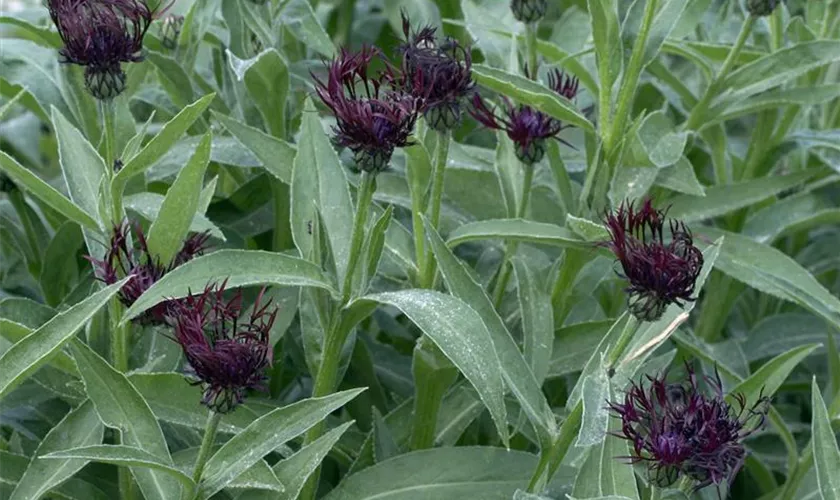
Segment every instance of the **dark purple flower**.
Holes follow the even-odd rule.
[[[547,9],[547,0],[511,0],[511,10],[518,21],[528,24],[536,22],[543,18]]]
[[[475,84],[471,77],[471,57],[469,47],[464,47],[455,39],[447,38],[439,42],[436,38],[436,28],[427,26],[413,33],[407,16],[402,14],[402,28],[406,41],[399,47],[402,54],[402,64],[399,72],[390,72],[389,76],[394,86],[412,95],[423,103],[424,117],[431,128],[438,130],[448,130],[459,126],[462,113],[461,106],[463,99],[473,92]]]
[[[646,463],[650,481],[658,487],[666,487],[674,483],[681,474],[696,482],[695,490],[713,484],[719,485],[724,480],[731,481],[740,469],[746,456],[743,440],[763,427],[770,403],[768,398],[761,397],[748,409],[746,398],[741,394],[734,395],[738,408],[736,409],[725,400],[721,380],[716,370],[715,377],[703,377],[714,393],[708,396],[699,391],[695,373],[688,364],[688,381],[681,383],[668,383],[664,373],[658,378],[646,377],[650,383],[646,388],[641,382],[632,385],[625,395],[623,403],[609,403],[609,408],[622,422],[622,430],[614,435],[632,442],[632,456],[626,457],[632,463]]]
[[[195,233],[185,241],[181,249],[167,266],[152,258],[143,231],[139,224],[130,225],[126,222],[114,227],[107,252],[101,261],[90,256],[85,257],[93,264],[95,277],[108,285],[115,283],[125,276],[134,276],[122,288],[118,294],[120,301],[128,308],[147,290],[167,273],[184,263],[200,255],[206,250],[209,233]],[[163,324],[168,309],[173,301],[166,301],[155,306],[138,317],[136,321],[145,324]]]
[[[153,12],[144,0],[49,0],[48,5],[51,17],[64,44],[59,53],[63,62],[78,64],[85,67],[85,82],[87,88],[96,99],[110,99],[117,96],[125,89],[125,76],[120,63],[141,61],[144,36],[154,18],[169,7]]]
[[[351,53],[343,49],[339,55],[328,66],[328,77],[326,83],[313,75],[316,82],[316,92],[325,105],[329,107],[335,116],[337,123],[333,130],[335,143],[354,152],[356,165],[361,170],[376,173],[386,169],[395,148],[407,146],[421,105],[416,98],[402,92],[383,89],[384,74],[373,78],[368,74],[372,60],[381,56],[379,49],[372,47],[363,47],[359,52]]]
[[[473,97],[473,106],[470,112],[474,118],[486,127],[499,130],[504,130],[515,145],[517,158],[524,163],[533,164],[540,161],[545,153],[545,140],[551,138],[555,138],[568,145],[569,144],[556,136],[560,131],[571,126],[531,107],[523,105],[515,106],[506,96],[502,96],[504,110],[502,115],[497,114],[496,109],[491,109],[477,93]],[[577,79],[564,74],[556,69],[549,77],[549,85],[556,93],[570,100],[576,96],[579,84]]]
[[[243,402],[247,389],[265,390],[265,369],[272,364],[272,349],[269,343],[269,332],[275,320],[277,308],[270,310],[271,300],[261,305],[264,289],[258,295],[249,318],[240,322],[241,294],[237,294],[226,302],[224,298],[225,282],[220,285],[208,285],[200,295],[192,295],[175,303],[169,312],[174,324],[175,339],[181,346],[197,385],[202,383],[205,387],[202,403],[218,413],[230,412]]]
[[[683,223],[672,219],[668,220],[672,240],[666,244],[664,240],[664,227],[666,220],[666,211],[653,209],[651,200],[647,199],[639,210],[635,210],[632,203],[624,203],[613,213],[607,214],[605,224],[612,238],[602,244],[613,252],[622,266],[623,277],[631,283],[627,289],[629,311],[642,321],[655,321],[661,317],[668,305],[673,303],[682,306],[681,301],[692,301],[696,281],[704,262],[702,252],[694,246],[691,232]]]

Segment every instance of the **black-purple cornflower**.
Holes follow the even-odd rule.
[[[430,127],[436,130],[449,130],[459,126],[462,114],[462,101],[473,92],[475,84],[471,76],[471,61],[470,48],[462,46],[457,40],[448,37],[440,41],[436,39],[436,27],[427,26],[413,33],[409,18],[403,13],[402,24],[405,41],[399,49],[402,54],[402,63],[399,72],[391,72],[390,76],[394,86],[412,95],[423,103],[423,114]]]
[[[185,240],[181,249],[167,266],[162,264],[150,254],[145,236],[139,224],[131,224],[125,222],[113,228],[108,248],[102,260],[89,256],[85,257],[94,265],[94,274],[97,279],[109,285],[115,283],[125,276],[134,276],[120,290],[118,297],[125,306],[129,307],[147,290],[167,273],[184,263],[202,254],[206,250],[209,233],[197,233]],[[173,301],[165,301],[151,308],[138,317],[136,321],[142,324],[165,324],[166,314]]]
[[[639,209],[635,209],[632,203],[625,202],[614,212],[605,216],[605,224],[612,238],[602,244],[613,252],[621,265],[623,277],[630,282],[627,289],[629,310],[639,319],[645,321],[655,321],[661,317],[668,305],[674,303],[682,306],[682,301],[692,301],[696,282],[704,262],[702,252],[694,246],[691,232],[683,223],[670,218],[668,222],[672,240],[666,244],[664,240],[664,228],[666,221],[666,211],[653,209],[652,201],[648,198]]]
[[[369,74],[373,59],[382,57],[378,48],[365,46],[358,52],[352,53],[344,49],[328,66],[328,80],[323,81],[313,75],[316,83],[316,92],[325,105],[331,109],[338,123],[333,129],[335,143],[354,152],[356,165],[360,170],[376,173],[386,169],[395,148],[407,146],[422,104],[412,96],[396,89],[386,90],[383,85],[387,78],[383,73],[374,77]]]
[[[724,480],[731,481],[740,469],[746,456],[743,440],[763,427],[770,404],[769,398],[761,397],[748,408],[744,394],[734,394],[737,410],[725,400],[721,380],[716,370],[714,378],[704,377],[713,394],[708,396],[699,391],[696,374],[687,364],[688,380],[682,383],[667,383],[665,373],[656,378],[647,376],[650,385],[632,384],[621,403],[609,403],[609,408],[622,422],[622,430],[613,434],[632,443],[632,455],[626,458],[632,463],[643,463],[647,465],[649,481],[659,487],[667,487],[683,475],[696,482],[695,491],[711,484],[720,485]]]
[[[277,307],[270,310],[271,299],[262,305],[264,289],[260,291],[249,317],[240,322],[242,296],[239,292],[229,300],[224,300],[226,282],[219,285],[208,285],[202,293],[177,301],[170,309],[170,316],[174,325],[174,338],[181,346],[189,366],[189,374],[195,377],[195,384],[203,384],[205,388],[201,402],[217,413],[228,413],[244,401],[248,389],[265,390],[265,370],[272,364],[272,349],[269,343],[269,333],[276,317]]]
[[[51,17],[64,44],[59,53],[63,62],[78,64],[85,67],[85,84],[90,93],[98,99],[105,100],[115,97],[124,90],[126,76],[120,64],[126,62],[138,62],[142,60],[143,39],[152,21],[169,6],[154,13],[144,0],[49,0],[48,5]]]
[[[510,139],[514,142],[516,157],[525,164],[533,164],[539,162],[545,154],[545,141],[550,138],[555,138],[566,144],[569,144],[556,136],[560,131],[571,126],[531,107],[523,105],[515,106],[506,96],[502,96],[504,107],[504,112],[501,116],[488,106],[478,93],[473,98],[473,105],[470,112],[474,118],[486,127],[505,131]],[[549,75],[549,87],[558,94],[570,100],[576,96],[579,88],[579,80],[556,70]]]

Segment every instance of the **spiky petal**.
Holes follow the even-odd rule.
[[[402,63],[399,72],[388,72],[392,85],[413,96],[423,103],[423,113],[429,126],[437,130],[447,130],[455,128],[460,124],[462,112],[462,101],[474,91],[475,85],[471,75],[471,61],[470,48],[462,46],[457,40],[450,38],[437,40],[435,27],[427,26],[417,31],[412,30],[409,18],[403,13],[402,18],[402,26],[405,42],[399,47],[402,54]]]
[[[651,199],[647,199],[638,210],[629,202],[622,203],[617,210],[605,216],[605,224],[612,238],[602,244],[612,251],[621,265],[623,277],[629,281],[627,292],[629,310],[638,318],[644,321],[655,321],[661,317],[668,305],[673,304],[683,306],[683,302],[692,301],[696,282],[704,262],[702,252],[694,246],[691,232],[684,223],[673,219],[666,219],[666,211],[654,209]],[[665,222],[669,225],[670,242],[666,243],[664,237]]]
[[[97,99],[106,100],[117,96],[124,90],[126,76],[121,67],[122,63],[142,61],[143,39],[153,19],[168,8],[168,6],[154,13],[143,0],[49,0],[48,7],[52,19],[64,44],[59,53],[63,62],[78,64],[85,67],[85,81],[87,89]]]
[[[769,407],[769,398],[760,397],[748,408],[746,398],[741,394],[732,395],[737,407],[733,407],[725,398],[719,375],[704,378],[712,393],[708,396],[699,390],[697,377],[689,364],[687,368],[687,380],[680,383],[667,383],[665,372],[657,377],[646,376],[648,383],[633,384],[625,394],[623,402],[609,403],[609,410],[622,421],[621,431],[614,435],[632,442],[632,456],[626,457],[632,463],[643,463],[647,465],[649,480],[660,487],[667,487],[683,475],[695,481],[695,490],[712,484],[719,485],[725,480],[731,481],[740,469],[746,456],[743,440],[763,427]]]
[[[328,66],[328,73],[326,82],[314,76],[318,96],[333,113],[337,122],[333,130],[335,143],[339,146],[348,148],[355,153],[356,166],[361,170],[377,173],[386,169],[395,148],[410,145],[409,137],[413,130],[421,105],[413,96],[397,91],[385,91],[382,86],[385,75],[373,77],[369,74],[371,64],[375,58],[382,58],[379,48],[364,47],[358,52],[352,53],[344,49]]]
[[[115,226],[112,231],[108,248],[102,260],[89,256],[85,257],[93,264],[95,278],[109,285],[115,283],[124,276],[134,276],[121,289],[118,294],[119,300],[128,308],[147,290],[167,273],[184,263],[202,254],[206,250],[209,233],[195,233],[187,239],[180,250],[168,265],[164,265],[152,256],[149,250],[144,233],[140,225],[125,222]],[[166,312],[173,301],[165,301],[153,307],[138,317],[136,321],[142,324],[164,324],[166,320]]]
[[[272,351],[269,341],[269,333],[275,320],[277,308],[270,309],[271,301],[263,302],[264,289],[259,293],[249,317],[240,322],[242,296],[240,292],[227,301],[224,297],[226,283],[208,285],[201,294],[190,296],[173,304],[169,312],[174,324],[175,339],[181,346],[190,368],[190,374],[196,378],[195,383],[203,385],[205,389],[201,403],[219,413],[228,413],[244,401],[248,389],[265,390],[265,370],[272,364]]]
[[[533,164],[539,162],[545,154],[545,144],[547,139],[552,138],[565,142],[557,137],[560,131],[571,126],[529,106],[522,105],[516,106],[505,96],[501,96],[503,107],[501,114],[495,108],[490,108],[477,92],[473,96],[472,107],[469,112],[478,122],[488,128],[505,131],[508,137],[513,141],[517,158],[525,164]],[[573,77],[565,76],[561,71],[555,71],[549,75],[549,86],[558,94],[571,100],[575,97],[578,91],[578,80]]]

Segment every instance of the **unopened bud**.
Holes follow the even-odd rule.
[[[511,9],[516,19],[521,22],[528,24],[537,22],[544,17],[547,9],[547,0],[511,0]]]

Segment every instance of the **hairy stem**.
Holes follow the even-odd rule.
[[[537,43],[538,25],[537,23],[531,23],[526,26],[526,34],[525,32],[526,42],[527,68],[527,76],[533,80],[537,79],[538,63]]]
[[[412,369],[415,382],[415,394],[413,424],[410,445],[411,450],[417,450],[430,448],[434,446],[438,416],[444,394],[456,379],[459,373],[457,369],[445,356],[435,344],[422,337],[415,348],[414,352]]]
[[[497,280],[493,294],[495,307],[499,308],[512,271],[509,261],[516,252],[518,246],[516,241],[505,244],[505,250],[498,280]],[[522,186],[522,190],[517,211],[516,217],[521,219],[525,217],[530,198],[534,172],[534,164],[523,164],[524,176]]]
[[[610,370],[614,369],[616,364],[632,340],[640,324],[637,318],[634,315],[630,314],[620,336],[617,341],[615,346],[611,349],[608,355],[607,364]]]
[[[352,294],[353,279],[360,255],[364,238],[365,227],[370,206],[375,188],[375,174],[363,171],[361,175],[356,212],[352,231],[350,252],[342,289],[342,305],[346,305],[349,301]]]
[[[115,130],[114,119],[115,109],[113,99],[108,99],[102,100],[98,100],[103,126],[103,149],[105,164],[110,176],[114,169],[114,162],[116,158],[115,145]]]
[[[432,226],[437,230],[439,227],[445,172],[448,156],[450,139],[451,135],[449,131],[438,132],[437,143],[435,154],[430,203],[430,221]],[[420,283],[421,288],[432,288],[434,284],[434,280],[436,271],[436,265],[433,252],[429,251],[425,254],[424,263],[422,267],[423,273]]]
[[[215,442],[215,438],[222,414],[210,410],[208,416],[203,437],[195,464],[194,471],[192,477],[197,486],[201,478],[204,468],[210,456],[213,446]]]
[[[714,79],[708,85],[701,99],[692,110],[685,124],[686,130],[696,130],[702,123],[708,104],[718,93],[720,84],[735,64],[756,20],[754,16],[748,15],[744,21],[735,43],[728,54],[725,60]]]

